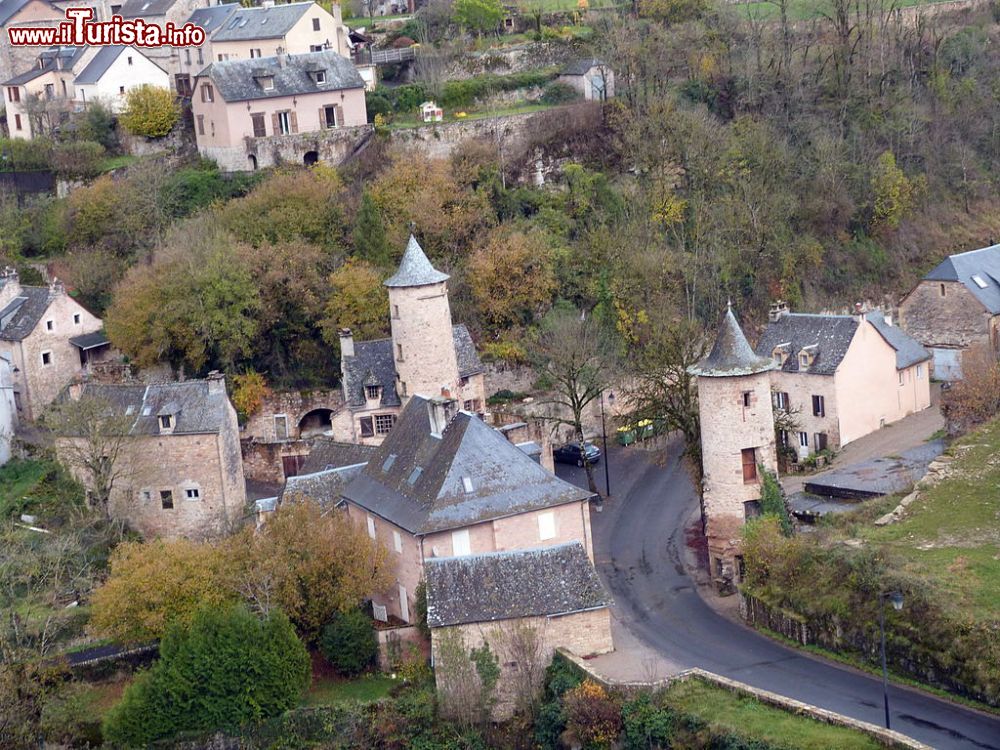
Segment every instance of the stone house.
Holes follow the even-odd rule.
[[[10,362],[13,368],[12,391],[19,418],[30,421],[35,420],[66,386],[85,373],[89,365],[107,359],[111,353],[109,344],[102,331],[102,322],[69,296],[61,282],[55,281],[47,287],[22,286],[15,270],[7,269],[0,277],[0,356]]]
[[[349,329],[342,330],[340,338],[342,383],[349,421],[347,433],[350,442],[378,444],[392,428],[397,414],[413,394],[456,400],[464,411],[481,413],[485,406],[484,370],[468,330],[463,324],[452,325],[447,285],[448,276],[433,267],[415,238],[411,236],[397,272],[384,283],[389,293],[391,338],[355,342]]]
[[[133,46],[110,45],[99,48],[98,52],[73,80],[76,102],[84,107],[95,101],[100,101],[117,114],[123,110],[127,93],[146,84],[166,89],[171,88],[168,73]]]
[[[572,87],[587,101],[604,101],[614,97],[615,86],[614,73],[606,63],[596,58],[589,58],[575,61],[562,68],[557,80]]]
[[[537,689],[556,649],[562,647],[581,657],[613,651],[609,608],[611,602],[581,542],[576,541],[535,549],[483,553],[469,556],[428,559],[425,564],[427,595],[427,623],[430,628],[437,686],[443,696],[470,690],[461,673],[447,668],[449,636],[455,636],[466,652],[487,643],[498,659],[501,671],[498,682],[494,718],[507,718],[518,703],[518,693],[531,686]]]
[[[790,413],[798,428],[796,434],[781,433],[782,444],[800,460],[821,449],[837,450],[853,441],[930,405],[929,353],[918,343],[877,311],[850,316],[791,313],[781,303],[771,307],[770,320],[756,347],[757,357],[773,359],[776,368],[770,377],[775,409]]]
[[[121,478],[112,490],[110,513],[147,537],[184,537],[198,539],[216,536],[243,520],[248,513],[236,413],[228,398],[223,375],[211,374],[207,379],[151,385],[116,385],[88,384],[69,388],[68,398],[94,399],[107,406],[112,414],[133,418],[121,450]],[[68,457],[74,436],[58,436],[56,443],[57,454],[86,486],[87,477]]]
[[[750,346],[730,306],[723,319],[710,354],[689,371],[697,376],[703,471],[702,510],[709,550],[710,568],[716,587],[725,592],[738,576],[742,527],[747,518],[758,514],[762,490],[761,468],[777,474],[777,455],[771,391],[771,375],[778,365],[771,357],[759,356]]]
[[[287,157],[281,148],[291,142],[297,162],[311,164],[320,160],[321,140],[335,139],[338,129],[364,126],[367,122],[364,82],[350,61],[331,50],[294,55],[280,54],[266,57],[213,62],[195,77],[192,108],[197,146],[202,156],[215,160],[224,171],[244,171],[269,166]],[[349,134],[342,144],[345,149],[354,141]]]
[[[150,24],[158,25],[162,27],[169,23],[178,28],[182,28],[196,9],[208,7],[212,4],[212,0],[126,0],[117,10],[117,14],[126,19],[141,19]],[[182,74],[181,60],[187,48],[164,46],[146,48],[145,53],[152,61],[168,74],[168,78],[177,84],[178,76]],[[115,4],[110,9],[115,13]],[[178,93],[183,95],[182,91],[178,89]]]
[[[77,75],[97,53],[97,47],[54,47],[37,54],[30,68],[2,82],[9,137],[28,139],[51,132],[53,128],[62,123],[76,107],[74,81]]]
[[[1000,358],[1000,244],[949,256],[932,270],[904,297],[899,306],[899,321],[902,328],[929,350],[932,356],[932,376],[941,381],[961,380],[963,359],[970,350],[981,350]]]
[[[0,466],[5,464],[11,459],[13,439],[18,423],[18,417],[13,394],[13,367],[11,361],[0,355]]]
[[[211,50],[211,39],[213,34],[222,27],[241,6],[237,3],[228,3],[195,9],[186,21],[203,29],[206,35],[206,40],[201,46],[193,48],[188,47],[178,52],[178,71],[174,75],[174,87],[180,97],[190,97],[193,92],[193,82],[196,76],[210,63],[215,60]]]

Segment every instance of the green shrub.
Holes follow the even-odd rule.
[[[387,116],[393,112],[393,104],[387,96],[374,92],[367,95],[366,99],[367,119],[368,122],[374,122],[377,115]]]
[[[377,655],[377,643],[370,618],[359,609],[338,615],[324,628],[320,640],[320,648],[327,661],[341,674],[353,676],[367,670],[375,663]]]
[[[98,101],[89,103],[84,114],[77,122],[77,137],[82,140],[97,142],[109,151],[118,147],[118,141],[113,113],[106,107]]]
[[[100,143],[89,141],[71,141],[55,144],[52,154],[52,165],[55,172],[61,177],[72,179],[87,179],[92,178],[100,174],[102,166],[106,153],[105,148]]]
[[[579,92],[570,85],[566,83],[558,81],[554,81],[546,86],[541,97],[542,103],[553,105],[566,103],[580,98]]]
[[[39,137],[29,140],[17,138],[11,139],[0,138],[0,171],[29,171],[49,169],[52,165],[53,142],[48,137]]]
[[[452,108],[472,105],[474,101],[495,93],[520,89],[543,86],[551,81],[558,73],[557,69],[551,69],[535,70],[505,75],[487,74],[468,79],[450,81],[444,84],[441,100],[443,106]]]
[[[674,712],[668,708],[655,705],[649,693],[643,693],[634,699],[625,703],[622,708],[622,713],[625,750],[643,750],[654,747],[669,747],[673,735],[676,718]]]
[[[762,478],[761,511],[763,515],[778,517],[783,534],[790,536],[793,530],[791,519],[785,501],[783,491],[774,473],[759,465]]]
[[[42,709],[40,719],[40,729],[47,742],[78,747],[99,747],[102,743],[100,722],[94,718],[96,714],[95,698],[93,690],[90,686],[79,683],[71,683],[47,701]]]
[[[210,160],[204,159],[193,165],[173,172],[167,178],[163,190],[163,203],[171,215],[178,218],[188,216],[216,201],[224,201],[245,195],[261,178],[261,173],[236,176],[229,178],[223,177],[215,163]]]
[[[188,630],[172,627],[161,642],[161,658],[149,671],[139,676],[104,720],[103,731],[107,741],[127,746],[145,745],[154,740],[172,736],[182,731],[209,731],[256,723],[294,707],[308,683],[310,672],[309,656],[286,617],[278,611],[260,620],[240,605],[229,608],[204,608],[196,614]]]

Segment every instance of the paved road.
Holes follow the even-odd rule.
[[[684,567],[685,523],[698,503],[691,481],[680,462],[678,445],[672,444],[664,454],[632,449],[611,449],[610,465],[613,496],[601,514],[594,514],[595,553],[600,571],[614,597],[620,618],[636,636],[676,665],[697,667],[881,726],[883,719],[881,680],[790,649],[716,612],[703,601]],[[890,686],[892,728],[934,747],[943,749],[1000,750],[1000,720],[914,691]],[[584,487],[583,469],[559,465],[557,474]],[[603,466],[596,475],[603,491]]]

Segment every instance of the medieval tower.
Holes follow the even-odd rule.
[[[710,355],[689,370],[697,376],[703,468],[703,506],[712,575],[719,589],[729,588],[738,574],[737,560],[742,527],[746,519],[758,514],[761,495],[761,468],[777,473],[777,458],[769,372],[776,367],[773,361],[756,355],[744,335],[730,307],[726,311]]]
[[[397,377],[397,390],[403,400],[416,393],[430,397],[444,396],[457,399],[460,395],[459,372],[447,287],[448,275],[437,270],[433,267],[416,239],[411,235],[397,273],[384,282],[388,290],[390,309],[393,356]]]

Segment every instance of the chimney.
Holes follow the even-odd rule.
[[[456,411],[456,401],[451,399],[437,398],[432,398],[427,400],[428,408],[428,414],[431,430],[431,435],[440,438]]]
[[[352,332],[350,328],[342,328],[338,331],[341,355],[341,359],[355,356],[353,337]]]
[[[283,47],[279,47],[277,50],[276,59],[278,67],[282,69],[286,67],[287,61],[287,55]]]
[[[206,378],[208,385],[209,394],[226,394],[226,389],[225,378],[224,374],[217,370],[210,371]]]
[[[769,316],[769,321],[773,323],[779,321],[781,317],[789,312],[788,304],[784,301],[780,300],[776,300],[770,304],[768,318]]]
[[[864,322],[866,318],[864,306],[861,302],[856,302],[854,308],[854,315],[856,319],[859,323]]]
[[[49,294],[50,298],[63,295],[65,294],[65,287],[63,282],[56,277],[53,278],[49,285]]]

